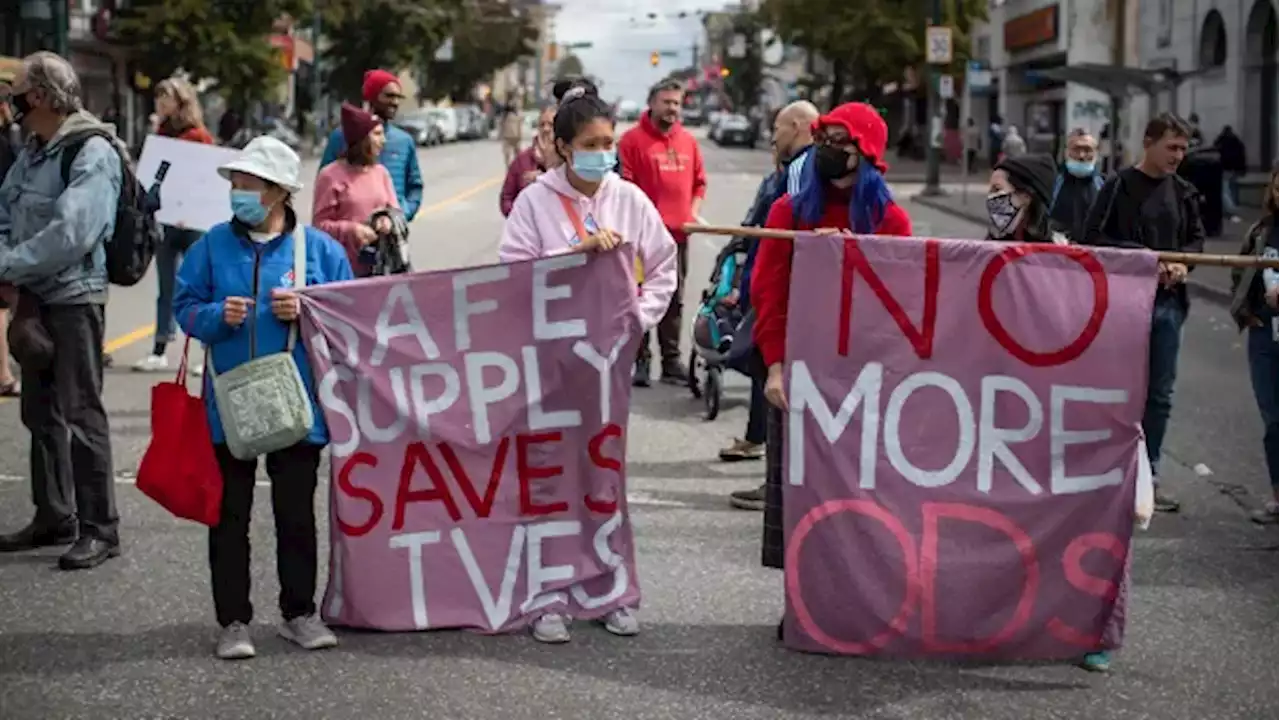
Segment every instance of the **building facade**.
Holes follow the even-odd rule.
[[[1206,141],[1211,142],[1224,127],[1231,126],[1244,141],[1250,168],[1268,170],[1277,157],[1277,63],[1277,8],[1274,0],[1147,0],[1141,4],[1140,22],[1144,29],[1139,46],[1141,68],[1165,68],[1193,74],[1176,89],[1161,93],[1140,106],[1144,118],[1166,110],[1186,116],[1197,113]]]

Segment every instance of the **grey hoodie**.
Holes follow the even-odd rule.
[[[42,144],[30,137],[0,187],[0,281],[27,288],[46,304],[105,303],[107,287],[106,256],[103,242],[112,236],[123,174],[120,158],[129,156],[117,137],[115,149],[105,138],[93,137],[85,142],[71,166],[69,184],[62,183],[61,154],[83,133],[101,130],[114,138],[114,128],[82,110],[68,117],[53,138]]]

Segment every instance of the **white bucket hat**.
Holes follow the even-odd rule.
[[[259,136],[250,141],[237,159],[218,168],[218,174],[229,181],[231,172],[240,172],[257,177],[283,187],[291,194],[297,194],[303,187],[299,179],[300,159],[296,152],[279,140],[266,136]]]

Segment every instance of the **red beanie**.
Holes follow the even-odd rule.
[[[341,123],[344,140],[347,147],[354,147],[366,138],[381,122],[377,116],[344,102],[341,108]]]
[[[858,144],[859,152],[871,161],[882,173],[887,172],[888,166],[884,159],[887,150],[888,130],[885,122],[878,111],[867,103],[851,102],[840,105],[827,114],[820,117],[812,126],[815,131],[825,126],[838,126],[844,128]]]
[[[362,88],[362,96],[365,102],[373,103],[385,87],[392,83],[398,83],[397,76],[387,71],[378,69],[365,72]]]

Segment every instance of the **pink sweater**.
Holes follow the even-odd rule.
[[[647,330],[655,326],[664,315],[677,288],[677,248],[655,206],[639,188],[609,172],[592,198],[583,195],[568,184],[563,166],[541,176],[519,194],[503,228],[499,252],[501,262],[515,262],[571,252],[576,244],[577,234],[558,196],[563,195],[573,202],[581,219],[591,214],[599,227],[620,233],[624,242],[633,243],[644,277],[640,287],[639,306],[642,327]]]
[[[359,263],[358,256],[362,246],[356,228],[366,225],[373,212],[390,207],[399,208],[397,197],[391,177],[384,166],[376,163],[370,166],[356,167],[343,160],[339,160],[324,167],[317,176],[313,207],[313,226],[329,234],[342,244],[346,250],[354,272],[358,276],[368,275],[372,267]]]

